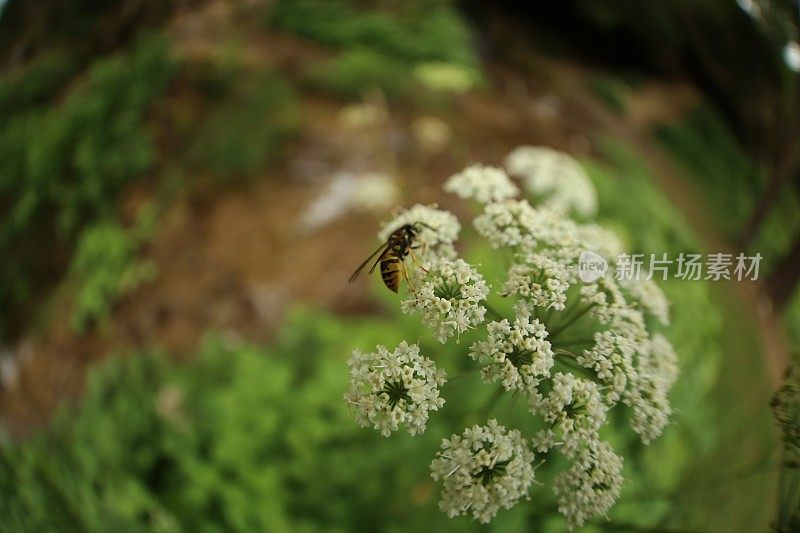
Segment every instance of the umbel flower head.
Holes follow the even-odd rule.
[[[571,277],[569,269],[562,263],[539,253],[522,254],[520,262],[513,264],[509,269],[507,279],[503,287],[503,296],[515,295],[531,305],[547,309],[564,310]]]
[[[643,442],[647,444],[651,442],[660,435],[667,424],[672,411],[667,395],[678,376],[677,357],[669,341],[662,335],[656,334],[637,351],[638,365],[637,371],[632,380],[632,389],[624,401],[633,408],[633,415],[631,421],[631,426],[634,431],[639,434]]]
[[[571,468],[557,475],[553,482],[559,510],[566,518],[569,529],[584,525],[587,520],[605,514],[619,498],[623,481],[622,473],[623,459],[615,453],[609,445],[602,441],[596,440],[589,442],[583,447],[575,451]]]
[[[478,233],[487,239],[494,249],[508,248],[516,254],[535,253],[543,254],[554,260],[567,264],[576,262],[582,250],[584,243],[577,224],[566,218],[558,211],[546,208],[536,209],[526,200],[509,200],[489,204],[485,207],[483,213],[474,219],[473,224]]]
[[[575,377],[573,374],[557,372],[553,378],[550,392],[546,395],[536,394],[531,396],[530,401],[531,412],[540,416],[554,427],[567,453],[577,448],[584,442],[597,439],[600,427],[605,423],[607,408],[597,385],[594,381]]]
[[[669,325],[669,303],[663,292],[653,280],[640,279],[642,280],[622,280],[620,283],[622,287],[628,294],[633,302],[639,306],[645,312],[651,315],[664,325]]]
[[[581,243],[581,248],[592,251],[600,255],[608,261],[613,263],[619,255],[624,252],[625,247],[619,236],[613,231],[597,224],[590,223],[580,225],[577,229],[577,236]]]
[[[501,509],[513,506],[526,496],[533,481],[534,450],[548,462],[558,453],[572,465],[554,477],[552,488],[570,529],[605,515],[621,494],[623,459],[599,438],[613,411],[627,418],[631,429],[645,445],[657,438],[668,424],[672,411],[668,395],[678,376],[678,358],[667,338],[656,330],[669,326],[669,302],[654,280],[621,282],[609,272],[590,283],[578,277],[581,253],[589,250],[604,256],[611,264],[626,249],[615,232],[595,224],[581,224],[569,218],[570,213],[588,214],[593,192],[574,193],[581,167],[567,156],[552,151],[526,148],[509,156],[506,165],[510,173],[523,179],[535,205],[525,199],[516,199],[516,189],[501,170],[475,165],[451,177],[444,188],[463,198],[471,198],[484,205],[472,224],[499,258],[507,259],[495,289],[488,284],[480,266],[459,258],[455,246],[461,224],[451,213],[421,204],[401,213],[382,228],[381,239],[403,224],[423,223],[417,244],[422,264],[408,269],[413,286],[400,306],[404,312],[418,314],[432,337],[443,344],[471,330],[467,363],[480,370],[482,383],[496,387],[496,399],[507,393],[522,396],[533,424],[508,431],[491,419],[487,426],[475,426],[445,440],[430,469],[434,479],[442,483],[441,508],[451,516],[468,515],[487,523]],[[413,346],[402,344],[392,353],[381,347],[376,354],[356,354],[351,361],[352,385],[347,397],[362,425],[371,425],[386,435],[405,425],[412,434],[423,430],[429,413],[443,405],[438,393],[445,376]]]
[[[550,368],[554,365],[552,346],[547,340],[547,330],[537,319],[532,319],[529,311],[525,305],[517,306],[513,324],[506,319],[487,324],[487,336],[485,340],[476,342],[470,349],[469,356],[484,365],[481,372],[486,383],[500,382],[507,391],[515,390],[526,394],[535,388],[541,378],[550,376]]]
[[[597,210],[597,194],[593,184],[579,163],[569,155],[547,147],[535,146],[523,146],[515,149],[505,158],[505,166],[509,173],[522,179],[527,190],[542,204],[564,212],[572,211],[583,216],[593,216]]]
[[[421,314],[423,324],[431,329],[439,342],[444,343],[452,336],[457,336],[482,323],[487,310],[481,304],[489,294],[489,286],[475,268],[462,259],[451,260],[445,259],[437,259],[426,264],[426,272],[421,276],[416,278],[421,285],[417,288],[415,298],[402,301],[402,308],[404,312]]]
[[[606,391],[605,399],[608,404],[613,406],[621,399],[628,386],[629,378],[636,375],[633,362],[634,355],[638,349],[638,345],[629,337],[616,331],[608,330],[594,333],[594,345],[577,355],[577,362],[582,366],[595,372],[598,380],[605,385]]]
[[[446,382],[446,371],[437,368],[433,361],[421,355],[417,345],[410,345],[403,341],[391,353],[385,346],[378,346],[375,353],[362,353],[356,349],[348,362],[351,376],[350,387],[344,398],[355,412],[357,422],[363,427],[372,426],[387,437],[401,425],[405,426],[411,435],[424,432],[430,411],[438,410],[445,402],[439,395],[439,387]]]
[[[483,213],[474,220],[473,225],[480,235],[487,239],[493,248],[509,247],[515,250],[532,249],[536,241],[532,232],[537,213],[529,203],[523,200],[517,201],[510,200],[503,202],[491,203],[486,206]]]
[[[468,514],[483,523],[488,523],[501,508],[509,509],[520,499],[527,496],[528,490],[534,479],[533,454],[518,429],[508,431],[495,420],[489,420],[486,426],[476,425],[467,429],[460,435],[453,434],[449,439],[443,439],[441,449],[431,464],[431,474],[434,480],[440,480],[444,483],[439,507],[451,517]]]
[[[450,177],[444,184],[444,190],[455,194],[464,199],[473,199],[481,203],[499,202],[518,196],[519,190],[508,177],[504,170],[477,164],[468,167],[459,173]]]

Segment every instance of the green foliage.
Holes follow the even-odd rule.
[[[407,65],[390,57],[366,48],[357,48],[343,52],[331,60],[311,69],[307,75],[312,84],[327,91],[349,99],[356,99],[362,96],[365,91],[379,89],[390,98],[396,97],[405,93],[410,83],[409,70]]]
[[[757,336],[752,329],[752,317],[740,309],[741,303],[717,284],[706,281],[670,280],[661,284],[671,304],[672,324],[665,331],[680,358],[681,375],[670,396],[674,409],[675,426],[648,447],[630,455],[639,467],[625,475],[630,479],[629,496],[636,504],[620,502],[614,510],[614,519],[634,524],[644,523],[642,516],[661,516],[661,521],[647,523],[694,529],[731,530],[763,527],[768,518],[762,505],[749,505],[740,475],[757,467],[759,476],[746,479],[747,489],[761,493],[768,491],[772,482],[763,465],[764,457],[769,454],[774,442],[765,414],[769,385]],[[598,188],[601,221],[626,235],[631,250],[638,253],[667,253],[672,260],[680,253],[702,253],[706,251],[681,214],[656,187],[650,170],[634,152],[622,144],[605,141],[602,146],[606,162],[581,161]],[[737,441],[736,450],[719,445],[733,439]],[[737,503],[723,509],[718,504],[720,499]],[[705,488],[713,478],[713,489]]]
[[[70,95],[63,105],[46,113],[38,125],[38,134],[27,148],[27,166],[21,191],[14,195],[31,201],[18,203],[12,214],[12,223],[22,226],[40,208],[47,208],[52,202],[56,206],[58,228],[65,233],[73,232],[84,215],[108,214],[121,187],[147,170],[153,161],[153,148],[144,126],[144,114],[152,100],[162,92],[172,72],[172,67],[166,55],[166,44],[159,39],[142,43],[131,56],[108,59],[91,67],[86,85]]]
[[[694,111],[684,123],[675,125],[666,125],[659,128],[658,137],[679,162],[683,164],[689,178],[703,194],[717,226],[729,237],[736,237],[753,212],[765,189],[766,179],[763,172],[733,136],[729,128],[720,117],[709,107],[701,106]],[[800,201],[794,194],[784,194],[779,200],[767,218],[750,251],[759,252],[764,256],[762,271],[767,272],[773,264],[789,247],[794,241],[796,233],[800,230]]]
[[[400,436],[393,442],[355,426],[342,399],[346,381],[345,358],[352,343],[367,345],[399,337],[390,323],[349,324],[315,313],[296,316],[276,346],[268,350],[210,338],[191,367],[174,364],[157,354],[142,354],[126,359],[113,359],[93,375],[86,397],[77,413],[59,416],[50,433],[22,446],[0,448],[6,463],[0,474],[3,528],[14,531],[59,530],[260,531],[390,529],[411,524],[421,528],[447,525],[448,519],[436,509],[425,470],[443,430],[432,427],[423,439]],[[475,404],[465,389],[458,399]],[[455,417],[464,410],[458,403],[453,403]]]
[[[633,253],[668,253],[673,254],[698,252],[699,244],[696,237],[683,217],[656,186],[645,163],[628,148],[619,142],[605,141],[602,146],[604,155],[609,163],[603,164],[593,161],[581,161],[594,182],[598,192],[599,213],[598,220],[607,223],[625,237]]]
[[[719,438],[713,421],[716,414],[712,399],[722,363],[721,341],[724,335],[722,315],[709,282],[670,280],[660,283],[670,303],[671,325],[664,331],[679,356],[681,375],[670,396],[674,411],[674,424],[655,442],[643,449],[628,433],[620,431],[624,444],[615,443],[619,448],[636,450],[625,457],[636,466],[626,469],[626,493],[632,501],[644,500],[634,505],[623,499],[613,511],[613,517],[622,523],[654,525],[675,519],[681,515],[681,507],[673,504],[671,499],[678,494],[696,456],[713,450]],[[698,239],[680,212],[667,199],[653,181],[651,172],[642,159],[623,144],[606,140],[602,144],[605,163],[590,160],[581,162],[597,187],[600,210],[598,220],[623,235],[632,253],[655,254],[667,253],[672,259],[680,253],[698,253],[702,251]]]
[[[104,318],[119,299],[143,283],[152,280],[156,274],[156,266],[151,260],[139,260],[136,256],[141,246],[150,236],[155,221],[154,214],[145,208],[140,214],[140,220],[135,228],[127,230],[115,221],[102,221],[88,227],[81,232],[71,264],[69,273],[71,280],[78,286],[72,316],[72,328],[78,332],[83,332],[100,319]]]
[[[124,2],[117,2],[105,0],[42,0],[33,8],[24,2],[13,0],[4,0],[0,9],[0,49],[5,51],[18,50],[20,45],[24,45],[23,55],[45,53],[55,50],[67,50],[82,66],[91,62],[95,58],[126,46],[140,36],[143,32],[161,25],[174,10],[176,4],[173,0]]]
[[[616,114],[621,116],[625,114],[626,108],[625,96],[629,91],[627,85],[622,81],[612,76],[605,75],[593,77],[589,82],[589,87],[598,98],[612,111]]]
[[[727,125],[711,108],[702,106],[695,109],[683,124],[661,126],[658,131],[658,137],[662,142],[685,167],[691,180],[705,194],[719,227],[732,237],[742,226],[763,189],[764,177],[761,171],[738,143]]]
[[[357,2],[342,0],[280,0],[270,12],[268,21],[270,25],[334,47],[340,51],[332,60],[309,67],[307,76],[316,86],[346,98],[358,98],[366,89],[379,88],[392,98],[409,92],[416,65],[423,63],[436,62],[466,68],[471,76],[477,77],[477,60],[471,46],[468,29],[448,0],[417,0],[410,2],[382,2],[370,9],[359,7]]]
[[[250,78],[244,83],[227,90],[224,99],[212,108],[209,114],[200,125],[197,133],[192,140],[190,154],[195,163],[205,168],[209,168],[223,177],[252,173],[261,168],[268,159],[276,153],[283,142],[298,130],[301,121],[299,104],[291,87],[276,73],[266,72]],[[209,90],[221,90],[212,85]],[[224,82],[217,80],[216,85]]]
[[[117,197],[125,185],[143,176],[154,161],[154,147],[145,126],[146,113],[155,99],[163,93],[174,70],[174,64],[168,54],[166,42],[158,37],[140,41],[131,53],[101,60],[91,65],[85,80],[69,93],[60,105],[48,108],[34,107],[14,113],[0,123],[0,207],[5,213],[0,225],[0,253],[7,258],[13,251],[14,265],[4,265],[0,271],[0,306],[17,307],[28,299],[33,289],[53,268],[52,262],[59,248],[69,250],[81,224],[109,216],[115,209]],[[49,89],[53,84],[37,81],[28,83]],[[18,94],[22,88],[14,85],[15,89],[8,94]]]
[[[777,512],[773,524],[774,530],[779,533],[788,533],[792,531],[797,531],[800,526],[800,374],[795,366],[788,371],[783,385],[772,398],[771,405],[776,422],[781,430],[782,446],[781,469],[780,474]]]
[[[75,60],[68,53],[60,51],[54,51],[43,54],[32,61],[22,69],[0,79],[0,124],[4,121],[20,111],[48,101],[53,98],[58,90],[64,86],[74,73],[76,68]]]
[[[270,13],[269,23],[275,27],[286,30],[306,38],[341,48],[368,48],[376,52],[405,62],[444,61],[464,65],[475,65],[475,56],[469,45],[469,36],[465,25],[450,2],[441,0],[394,3],[394,7],[368,10],[356,6],[356,2],[340,0],[279,0]]]

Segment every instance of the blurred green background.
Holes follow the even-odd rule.
[[[448,403],[419,438],[398,434],[389,439],[357,427],[343,402],[350,351],[409,339],[455,374],[472,339],[441,347],[375,278],[348,286],[346,277],[376,245],[375,234],[394,206],[436,202],[469,220],[470,211],[441,192],[441,182],[472,161],[496,165],[520,144],[549,145],[577,156],[599,190],[599,221],[618,230],[635,253],[760,252],[763,257],[759,283],[666,281],[662,286],[672,304],[673,324],[667,333],[681,359],[681,376],[670,398],[677,413],[662,437],[646,448],[635,440],[620,416],[605,436],[626,459],[624,493],[607,520],[588,525],[586,531],[768,531],[777,506],[780,437],[769,412],[769,397],[800,348],[800,58],[790,52],[798,39],[798,2],[713,0],[502,2],[427,0],[4,1],[0,3],[0,531],[437,531],[441,530],[562,531],[548,483],[556,468],[542,467],[530,499],[485,526],[441,514],[427,468],[442,438],[473,423],[486,398],[477,377],[451,383],[444,393]],[[461,251],[497,279],[503,274],[496,258],[466,228]],[[366,174],[389,176],[384,202],[353,202]],[[509,423],[524,416],[524,409],[500,402],[491,413]]]

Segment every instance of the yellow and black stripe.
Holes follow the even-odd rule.
[[[394,251],[391,251],[386,253],[381,261],[380,266],[381,276],[386,287],[396,293],[398,292],[402,266],[402,258],[397,256]]]

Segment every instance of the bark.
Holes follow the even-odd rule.
[[[779,311],[783,311],[791,299],[797,288],[800,281],[800,236],[798,236],[794,244],[789,251],[777,264],[772,273],[767,280],[767,291],[775,309]]]
[[[783,191],[794,175],[796,180],[800,180],[800,169],[798,165],[800,157],[800,143],[798,139],[800,132],[796,119],[792,117],[776,125],[776,137],[775,148],[773,157],[774,163],[769,174],[770,178],[766,190],[759,200],[750,217],[737,239],[736,239],[742,250],[748,250],[758,235],[769,213],[780,198]],[[791,110],[793,106],[786,106]]]
[[[737,240],[743,250],[748,250],[758,235],[768,215],[779,199],[791,175],[790,166],[785,164],[771,173],[771,178],[768,183],[766,192],[761,196],[748,221],[741,232]]]

